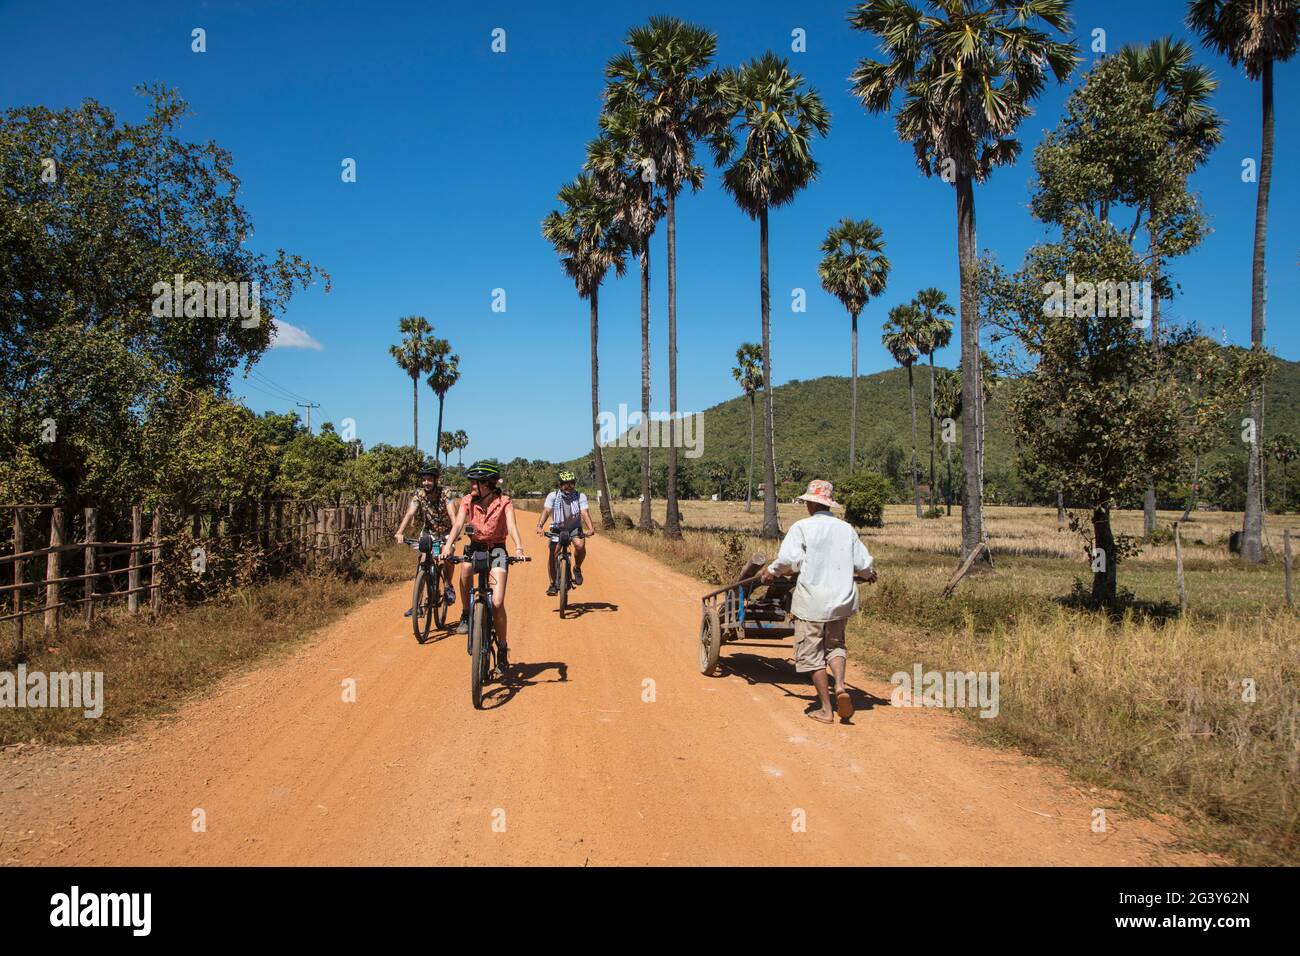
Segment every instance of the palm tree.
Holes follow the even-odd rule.
[[[438,398],[438,434],[442,433],[444,403],[446,394],[456,383],[460,376],[458,365],[460,356],[451,353],[450,343],[444,339],[436,339],[431,342],[430,351],[432,364],[426,382]]]
[[[1218,84],[1208,67],[1192,64],[1192,48],[1187,42],[1166,36],[1144,46],[1126,45],[1119,54],[1126,65],[1129,78],[1146,89],[1150,98],[1150,108],[1160,112],[1167,121],[1169,143],[1188,174],[1203,164],[1212,150],[1222,139],[1222,124],[1218,114],[1207,104]],[[1155,216],[1149,215],[1147,225],[1150,281],[1155,290],[1151,303],[1151,341],[1158,360],[1161,355],[1160,305],[1161,267],[1160,230]],[[1154,476],[1148,475],[1144,504],[1144,531],[1148,541],[1157,526]]]
[[[1244,66],[1248,78],[1261,81],[1262,141],[1258,179],[1252,267],[1251,328],[1252,349],[1264,351],[1265,254],[1269,200],[1273,160],[1273,62],[1285,62],[1295,54],[1300,33],[1300,4],[1293,0],[1191,0],[1187,20],[1188,26],[1201,35],[1204,45],[1225,56],[1233,67]],[[1261,380],[1252,388],[1250,413],[1256,427],[1256,439],[1248,449],[1247,494],[1243,524],[1242,559],[1258,563],[1263,561],[1262,535],[1264,502],[1262,448],[1263,385]]]
[[[657,191],[653,174],[653,156],[646,142],[647,130],[645,104],[639,101],[615,109],[607,109],[600,117],[601,134],[589,146],[586,167],[592,174],[598,187],[614,204],[615,218],[628,237],[630,249],[640,265],[642,372],[641,379],[641,422],[647,427],[650,420],[651,381],[650,364],[650,238],[659,220],[664,214],[664,201]],[[641,495],[640,530],[653,532],[650,444],[644,437],[640,449]]]
[[[458,455],[458,466],[463,466],[463,451],[468,445],[468,438],[467,434],[464,430],[458,429],[454,434],[454,447]]]
[[[931,287],[921,290],[913,301],[922,316],[919,346],[922,353],[928,356],[930,371],[930,439],[929,483],[930,493],[929,507],[932,511],[935,506],[934,492],[935,482],[935,381],[934,356],[936,351],[948,346],[952,338],[953,323],[945,317],[956,314],[943,292],[937,288]]]
[[[666,537],[680,538],[677,486],[676,243],[676,198],[685,185],[700,189],[704,172],[694,161],[695,140],[710,134],[716,122],[714,80],[707,72],[716,51],[716,34],[673,17],[652,17],[646,26],[630,29],[625,39],[628,49],[610,60],[606,68],[606,101],[611,112],[629,108],[637,110],[639,132],[651,162],[650,177],[663,191],[666,202],[670,442],[668,455]]]
[[[613,204],[597,189],[590,175],[580,174],[574,181],[562,187],[556,196],[564,211],[552,211],[542,222],[542,236],[555,246],[564,270],[574,282],[579,296],[588,300],[590,305],[591,385],[593,455],[602,521],[605,529],[613,528],[613,519],[599,434],[598,289],[611,267],[619,277],[625,271],[626,238],[615,222]]]
[[[960,372],[941,370],[935,398],[936,415],[944,419],[951,418],[954,422],[962,415],[962,386]],[[951,458],[952,442],[945,442],[945,452],[947,471],[945,494],[947,516],[951,516],[953,482],[952,477]]]
[[[444,456],[444,468],[448,462],[450,453],[456,449],[455,438],[454,434],[448,431],[444,431],[439,433],[438,451]]]
[[[920,337],[922,333],[922,315],[914,302],[893,307],[883,328],[882,342],[897,363],[907,369],[911,416],[912,444],[911,475],[917,519],[922,518],[922,511],[918,480],[919,474],[917,459],[917,425],[913,375],[913,366],[920,353]]]
[[[413,388],[413,445],[418,456],[419,450],[418,423],[418,381],[420,376],[430,371],[432,367],[432,358],[430,351],[432,327],[424,316],[405,316],[400,319],[399,326],[403,339],[400,345],[390,346],[389,352],[402,370],[411,377]]]
[[[732,370],[733,377],[741,387],[744,394],[749,400],[750,410],[750,447],[747,477],[746,512],[750,512],[752,508],[753,470],[755,443],[755,399],[757,391],[763,387],[762,360],[762,351],[757,343],[743,343],[736,351],[737,364]]]
[[[983,541],[982,501],[976,448],[979,377],[979,324],[975,227],[974,183],[985,181],[996,166],[1014,163],[1021,145],[1012,137],[1046,83],[1048,73],[1064,83],[1078,59],[1072,44],[1053,40],[1050,30],[1069,35],[1068,0],[953,0],[920,8],[907,0],[865,0],[850,17],[850,25],[878,37],[885,60],[862,59],[851,76],[854,92],[870,113],[887,113],[896,91],[905,99],[895,117],[899,139],[912,143],[919,169],[954,184],[956,196],[963,382],[963,455],[962,560]]]
[[[856,468],[858,332],[858,317],[870,299],[883,293],[891,266],[885,254],[882,230],[869,220],[856,221],[845,217],[838,225],[831,228],[821,246],[823,256],[818,270],[823,289],[840,300],[851,316],[851,395],[849,451],[849,472]]]
[[[724,167],[723,184],[740,208],[759,223],[760,287],[765,418],[764,509],[762,537],[775,538],[780,535],[777,512],[771,372],[770,309],[768,270],[768,210],[789,203],[800,190],[815,180],[818,167],[811,154],[812,135],[828,133],[830,118],[817,91],[803,88],[802,76],[791,73],[787,61],[769,52],[748,64],[723,72],[718,93],[728,122],[719,125],[712,140],[717,166]]]

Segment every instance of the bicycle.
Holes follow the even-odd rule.
[[[571,542],[574,537],[587,537],[580,529],[572,531],[562,529],[553,524],[546,536],[556,547],[556,575],[555,582],[559,595],[559,615],[563,619],[568,608],[568,594],[571,584],[571,555],[570,550]]]
[[[490,581],[491,559],[489,550],[471,543],[469,553],[464,556],[449,555],[441,559],[453,564],[469,563],[476,580],[470,590],[469,605],[469,630],[467,649],[471,658],[471,697],[474,709],[482,709],[483,686],[490,681],[492,673],[497,670],[500,657],[498,642],[494,630],[493,593]],[[508,556],[508,565],[531,561],[529,557]]]
[[[440,553],[446,538],[423,536],[419,538],[403,537],[403,542],[420,552],[420,560],[417,568],[412,595],[411,616],[414,635],[418,643],[423,644],[427,641],[431,623],[436,622],[439,631],[445,627],[447,606],[435,557]],[[428,550],[424,546],[424,542],[428,542]]]

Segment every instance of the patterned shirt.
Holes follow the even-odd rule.
[[[443,497],[439,488],[436,484],[432,491],[426,492],[422,487],[415,492],[415,499],[417,506],[417,515],[425,531],[435,536],[445,536],[451,531],[451,523]]]

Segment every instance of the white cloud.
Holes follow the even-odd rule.
[[[303,348],[323,351],[325,347],[304,330],[293,325],[278,319],[273,319],[274,333],[270,348]]]

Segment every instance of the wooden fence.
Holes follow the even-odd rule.
[[[256,547],[265,567],[318,567],[347,560],[352,554],[384,545],[409,503],[410,493],[366,503],[332,506],[315,501],[291,500],[243,502],[212,513],[177,511],[133,505],[115,512],[112,524],[123,534],[129,525],[129,540],[100,541],[100,510],[89,506],[76,515],[55,504],[0,505],[0,515],[12,517],[8,553],[0,554],[0,583],[0,613],[0,622],[11,622],[17,650],[24,648],[26,618],[42,615],[44,635],[56,633],[67,610],[77,608],[88,626],[99,609],[110,602],[123,602],[133,616],[143,607],[159,611],[169,574],[165,552],[179,541],[202,548]],[[68,573],[67,562],[81,552],[80,573]],[[182,578],[179,568],[171,570],[173,582]],[[7,529],[0,525],[0,544]]]

